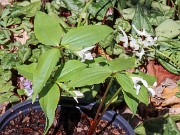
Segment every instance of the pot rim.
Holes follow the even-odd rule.
[[[0,115],[0,131],[8,124],[10,120],[17,117],[20,113],[25,113],[32,109],[35,110],[42,110],[39,104],[38,98],[32,105],[32,100],[27,100],[23,102],[17,104],[11,108],[6,111],[1,117]],[[130,125],[121,115],[116,113],[115,111],[111,110],[107,110],[105,114],[104,114],[102,119],[105,120],[112,121],[112,119],[115,126],[119,126],[123,128],[126,132],[127,135],[135,135],[134,131]],[[62,105],[62,106],[73,107],[75,107],[79,109],[82,107],[87,109],[92,107],[93,103],[89,104],[86,103],[88,102],[83,102],[82,98],[80,101],[82,101],[78,103],[72,98],[64,97],[60,99],[62,100],[61,101],[59,107]],[[80,111],[82,112],[81,109]],[[70,106],[69,105],[70,103]]]

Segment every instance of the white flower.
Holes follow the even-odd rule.
[[[136,52],[136,56],[140,57],[139,58],[139,60],[141,60],[143,55],[144,55],[145,52],[143,48],[142,48],[140,52]]]
[[[138,35],[139,34],[141,36],[149,37],[150,36],[145,30],[144,28],[143,31],[138,30],[135,26],[134,23],[132,26]]]
[[[154,45],[154,44],[157,39],[157,37],[153,38],[149,36],[148,38],[147,36],[143,42],[143,45],[146,47]]]
[[[155,91],[151,88],[147,88],[150,95],[153,97],[155,96]]]
[[[155,92],[152,88],[148,87],[148,83],[146,82],[147,81],[142,78],[138,77],[132,77],[131,75],[132,80],[134,84],[134,88],[136,89],[136,93],[138,96],[139,92],[140,88],[141,88],[140,84],[137,84],[140,82],[145,86],[152,97],[156,96],[155,95]]]
[[[87,59],[88,60],[93,60],[93,57],[90,51],[88,50],[90,50],[95,47],[93,46],[85,48],[83,50],[79,51],[75,51],[75,54],[76,52],[78,56],[81,57],[81,62],[83,62]]]
[[[119,26],[119,28],[121,31],[123,35],[124,36],[120,38],[120,41],[124,42],[123,45],[124,47],[128,47],[128,37],[123,29]]]
[[[136,40],[137,39],[135,39],[132,37],[130,37],[130,47],[133,48],[135,49],[133,50],[139,50],[139,46],[140,47]]]
[[[156,87],[157,86],[157,82],[154,82],[153,87]]]

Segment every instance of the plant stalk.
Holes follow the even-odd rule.
[[[92,124],[89,130],[88,135],[92,135],[93,134],[98,123],[97,122],[98,117],[104,102],[107,94],[111,85],[113,80],[113,76],[112,76],[110,81],[103,96],[102,98],[99,106],[94,119]]]
[[[118,95],[121,90],[121,88],[119,88],[113,96],[108,102],[107,104],[103,110],[101,114],[97,120],[97,123],[99,123],[99,122],[103,116],[106,111],[109,107],[112,102],[117,95],[118,97]]]

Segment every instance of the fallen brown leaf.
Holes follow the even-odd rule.
[[[162,95],[163,98],[168,99],[174,96],[175,96],[176,92],[180,92],[179,91],[178,87],[172,89],[166,88],[164,89]]]
[[[157,85],[160,85],[162,81],[163,81],[167,78],[173,79],[174,80],[178,80],[180,79],[180,75],[175,75],[171,73],[165,69],[158,63],[154,61],[149,61],[148,65],[147,66],[147,71],[150,75],[154,75],[157,79]]]
[[[179,98],[175,96],[174,96],[170,98],[165,100],[165,101],[162,102],[161,106],[171,106],[171,108],[176,108],[174,107],[179,108],[180,108],[180,98]]]

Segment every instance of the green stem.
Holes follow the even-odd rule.
[[[88,135],[92,135],[94,132],[97,125],[97,122],[96,122],[98,118],[100,112],[103,104],[106,98],[106,96],[111,85],[113,80],[113,76],[112,76],[110,81],[103,96],[102,98],[99,106],[94,119],[92,124],[89,130]]]
[[[101,114],[96,121],[93,122],[94,126],[94,130],[95,130],[96,127],[102,118],[106,111],[109,107],[115,97],[118,96],[118,95],[121,90],[121,88],[119,88],[113,96],[108,102],[108,103],[104,109],[103,110]],[[87,135],[92,135],[94,131],[92,131],[90,134],[88,133],[89,134]],[[92,126],[93,126],[93,125],[92,124]]]
[[[86,10],[89,5],[93,0],[89,0],[83,9],[79,16],[79,18],[77,27],[79,27],[81,24],[82,19],[82,15]]]
[[[97,121],[98,124],[99,122],[103,116],[106,111],[107,110],[114,99],[115,98],[116,98],[121,90],[121,88],[119,88],[113,96],[108,102],[104,109],[103,110]]]
[[[62,62],[65,63],[65,59],[64,54],[62,50],[62,48],[59,48],[62,58]]]

